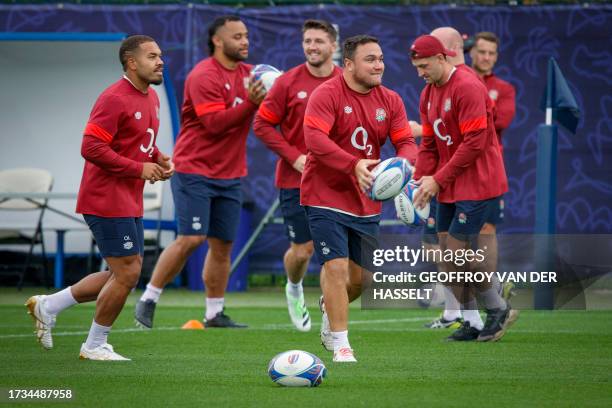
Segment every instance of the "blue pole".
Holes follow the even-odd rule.
[[[552,57],[548,65],[546,100],[546,124],[538,126],[537,135],[537,157],[536,180],[535,239],[535,252],[536,270],[541,271],[554,271],[555,266],[554,249],[554,235],[556,231],[556,185],[557,177],[556,173],[557,165],[557,127],[552,124],[552,95],[554,74],[553,69],[553,62]],[[534,309],[554,309],[554,295],[552,285],[539,283],[534,285]]]
[[[54,285],[56,289],[61,289],[64,285],[64,240],[65,230],[61,230],[57,229],[56,232],[56,249],[54,271]]]

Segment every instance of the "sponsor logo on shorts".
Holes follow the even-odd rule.
[[[328,255],[330,253],[330,249],[327,246],[326,242],[325,241],[321,241],[320,244],[322,248],[322,250],[321,250],[324,255]]]
[[[198,231],[202,228],[202,224],[200,222],[200,217],[193,217],[192,222],[192,229],[196,231]]]
[[[503,210],[505,208],[505,204],[503,199],[500,199],[499,206],[500,210]]]
[[[427,227],[430,228],[434,228],[436,223],[435,218],[431,217],[430,216],[427,220]]]
[[[466,217],[465,213],[460,213],[458,216],[458,222],[462,224],[466,224],[467,220],[467,215]]]
[[[386,116],[386,111],[382,108],[377,108],[376,110],[375,117],[376,121],[381,122],[385,120]]]
[[[292,225],[288,225],[288,233],[291,239],[296,237],[296,232],[295,234],[294,227]]]
[[[129,235],[125,235],[127,236],[124,236],[124,241],[127,241],[125,242],[124,242],[123,246],[125,250],[129,250],[133,248],[133,243],[130,238]]]

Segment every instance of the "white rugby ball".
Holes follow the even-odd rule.
[[[261,80],[267,92],[272,88],[275,81],[278,77],[282,75],[282,72],[276,68],[270,65],[266,64],[257,64],[252,70],[255,80]]]
[[[270,362],[268,366],[268,374],[272,381],[282,386],[295,387],[315,387],[320,385],[327,372],[326,368],[322,361],[316,356],[310,353],[299,350],[291,350],[276,355]]]
[[[396,196],[394,200],[397,216],[403,222],[408,225],[418,225],[424,223],[429,216],[430,210],[430,203],[427,203],[422,209],[418,209],[413,205],[414,196],[418,190],[418,186],[412,182],[408,182],[401,192]]]
[[[367,191],[368,195],[372,200],[379,201],[384,201],[395,197],[409,181],[412,175],[412,168],[406,159],[399,157],[395,157],[382,161],[371,171],[374,178],[371,188]]]

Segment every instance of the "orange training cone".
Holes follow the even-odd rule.
[[[204,326],[202,322],[198,320],[189,320],[180,328],[187,330],[204,330]]]

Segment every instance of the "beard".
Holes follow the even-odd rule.
[[[224,53],[227,58],[233,61],[243,61],[247,59],[248,58],[248,54],[245,56],[243,56],[238,48],[234,49],[224,49]]]
[[[329,58],[330,54],[321,53],[316,57],[320,58],[314,62],[310,62],[308,56],[306,56],[306,60],[309,65],[313,67],[318,68],[324,64]]]
[[[156,85],[161,85],[163,82],[163,77],[159,79],[155,79],[148,82],[151,84]]]
[[[382,73],[381,74],[381,79],[377,80],[373,79],[370,75],[361,75],[356,73],[353,77],[355,81],[356,82],[362,86],[368,89],[371,89],[382,84]]]
[[[307,60],[307,63],[311,66],[317,68],[321,67],[323,65],[324,61],[324,60],[317,61],[315,62],[311,62]]]

